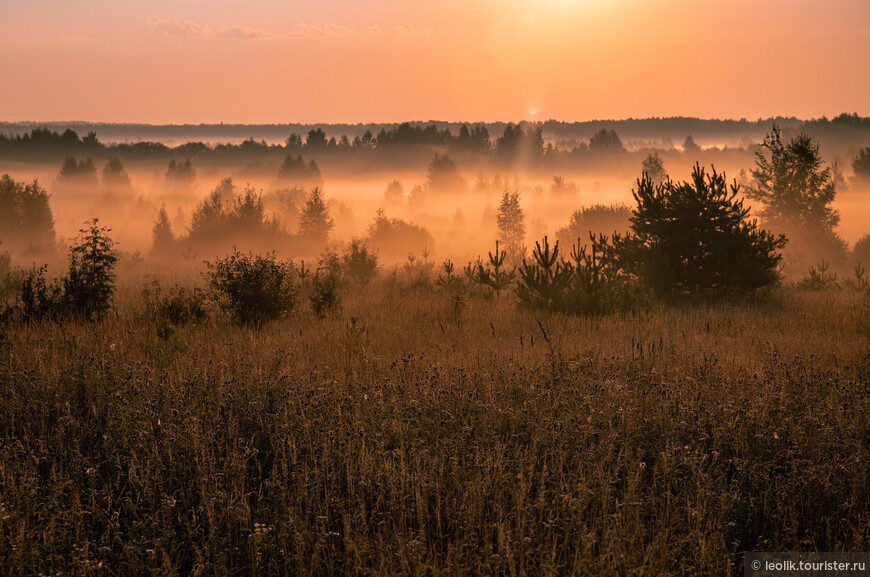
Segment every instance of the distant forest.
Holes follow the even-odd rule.
[[[870,118],[844,112],[832,119],[801,120],[793,117],[750,120],[724,120],[681,117],[594,121],[570,123],[557,121],[509,123],[452,123],[435,121],[394,124],[283,124],[261,125],[225,124],[178,125],[109,124],[76,122],[62,123],[0,123],[0,158],[49,158],[68,154],[112,155],[141,158],[185,158],[212,159],[288,152],[347,153],[435,146],[452,150],[511,156],[521,152],[526,156],[649,149],[669,149],[696,146],[746,148],[761,141],[774,122],[786,133],[805,131],[839,154],[847,154],[870,144]]]

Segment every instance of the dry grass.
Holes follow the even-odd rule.
[[[642,575],[739,574],[743,550],[870,550],[870,302],[844,293],[802,294],[786,291],[769,303],[671,306],[637,316],[593,318],[541,317],[516,309],[512,299],[471,299],[459,311],[446,295],[404,291],[380,283],[363,290],[345,290],[341,314],[318,321],[308,312],[258,330],[237,328],[217,318],[201,326],[180,327],[167,339],[137,313],[136,290],[121,286],[118,315],[97,324],[42,324],[7,328],[0,353],[0,569],[3,574],[379,574]]]

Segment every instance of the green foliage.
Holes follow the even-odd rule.
[[[14,250],[25,250],[31,252],[42,252],[53,248],[55,244],[54,220],[49,203],[49,196],[36,180],[29,184],[12,179],[7,173],[0,177],[0,240]]]
[[[758,228],[756,222],[748,220],[749,211],[737,197],[739,186],[735,183],[728,187],[724,176],[713,169],[710,175],[696,163],[690,182],[676,183],[670,180],[657,185],[645,174],[632,192],[637,203],[631,219],[634,234],[614,238],[621,262],[627,271],[645,279],[658,294],[665,295],[696,294],[712,296],[749,292],[776,282],[782,249],[787,241]]]
[[[240,325],[261,326],[267,322],[281,318],[293,313],[297,305],[298,290],[292,279],[296,272],[292,262],[278,260],[274,252],[258,255],[242,253],[235,249],[231,255],[206,263],[207,268],[206,275],[210,296],[227,315]]]
[[[353,239],[342,257],[343,271],[345,276],[363,283],[367,283],[377,273],[378,263],[377,253],[374,251],[370,251],[365,240],[357,239]]]
[[[98,225],[98,218],[86,223],[86,228],[80,230],[80,236],[69,252],[69,271],[63,282],[65,299],[73,312],[88,319],[102,316],[110,307],[115,288],[115,265],[119,257],[112,240],[107,234],[112,230]]]

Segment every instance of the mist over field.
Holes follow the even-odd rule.
[[[277,138],[276,127],[151,127],[135,125],[51,125],[47,128],[7,125],[25,132],[4,136],[5,150],[0,171],[22,181],[37,180],[48,193],[60,244],[74,239],[84,221],[96,218],[111,228],[122,252],[145,255],[152,253],[152,232],[161,207],[165,209],[175,236],[188,234],[195,211],[227,178],[233,180],[222,201],[229,204],[247,189],[263,200],[263,216],[284,234],[255,248],[274,250],[286,257],[315,259],[325,246],[309,246],[297,240],[299,213],[313,186],[319,186],[334,222],[327,241],[336,248],[367,237],[378,213],[425,228],[432,240],[417,246],[382,245],[382,263],[395,266],[425,248],[433,260],[453,259],[463,264],[485,254],[498,235],[496,213],[504,192],[518,192],[527,227],[521,244],[528,247],[547,235],[572,245],[574,234],[625,232],[633,202],[632,191],[644,170],[644,160],[654,154],[661,162],[663,174],[677,181],[687,179],[695,163],[718,170],[747,188],[764,133],[778,121],[789,136],[804,131],[818,136],[823,160],[834,169],[838,187],[832,207],[842,215],[836,232],[849,245],[867,234],[868,183],[850,168],[868,131],[859,118],[843,114],[832,122],[789,119],[749,122],[672,119],[602,123],[486,124],[409,123],[389,126],[292,126],[307,131]],[[241,248],[251,239],[228,226],[219,232],[220,246],[180,239],[173,256],[200,261],[236,244]],[[568,230],[573,213],[598,205],[625,207],[621,221],[590,223],[588,230]],[[809,244],[796,254],[784,274],[795,278],[822,258],[847,266],[843,257]],[[282,176],[282,165],[290,155],[306,166]],[[104,142],[91,129],[103,129],[126,140]],[[172,174],[169,164],[185,165],[185,175]],[[270,141],[237,136],[249,133],[271,137]],[[141,140],[150,135],[164,136],[166,142]],[[316,165],[316,176],[304,173],[311,161]],[[19,247],[28,247],[26,236],[11,243]],[[468,128],[483,130],[475,141]],[[441,155],[449,159],[445,167],[436,164]],[[613,144],[600,137],[615,135]],[[205,139],[227,136],[226,142]],[[179,142],[180,137],[204,139]]]
[[[227,2],[90,0],[82,2],[2,2],[0,9],[0,452],[0,576],[281,576],[285,575],[728,576],[867,574],[870,558],[870,145],[867,0],[805,1],[590,0],[286,1]]]

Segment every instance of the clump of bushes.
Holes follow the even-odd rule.
[[[724,175],[713,171],[709,174],[697,164],[689,182],[676,183],[670,180],[656,184],[645,173],[633,192],[637,205],[631,216],[632,232],[611,237],[590,235],[590,244],[582,245],[579,238],[571,256],[573,262],[560,258],[558,241],[551,247],[547,238],[536,244],[532,260],[523,260],[517,294],[522,302],[535,308],[576,313],[595,313],[638,308],[649,303],[651,296],[667,298],[695,295],[714,297],[749,293],[777,282],[785,237],[775,237],[747,218],[749,211],[737,197],[738,184],[727,186]]]
[[[343,271],[345,276],[351,279],[364,283],[368,283],[377,272],[378,264],[378,259],[376,251],[370,250],[365,240],[353,239],[342,257]]]
[[[263,254],[243,253],[235,249],[231,255],[206,263],[207,269],[205,273],[208,282],[209,296],[229,317],[239,324],[251,326],[260,326],[267,322],[288,316],[295,311],[298,303],[298,289],[292,280],[297,272],[291,260],[278,260],[274,252]]]
[[[141,291],[147,316],[158,323],[175,326],[201,322],[207,318],[209,313],[206,296],[203,290],[196,286],[189,288],[176,284],[165,293],[159,281],[155,279]]]
[[[338,255],[333,252],[325,251],[318,262],[318,266],[312,278],[308,296],[312,307],[312,311],[317,318],[322,319],[328,314],[340,309],[340,302],[339,287],[341,283],[341,273],[342,265]]]
[[[88,227],[80,230],[81,235],[69,251],[69,268],[66,275],[49,283],[45,278],[46,266],[35,268],[24,276],[21,286],[20,301],[16,311],[23,321],[28,321],[46,318],[56,319],[72,316],[87,319],[97,319],[103,316],[111,306],[115,288],[115,266],[119,257],[112,240],[108,235],[110,229],[98,226],[98,219],[86,223]]]

